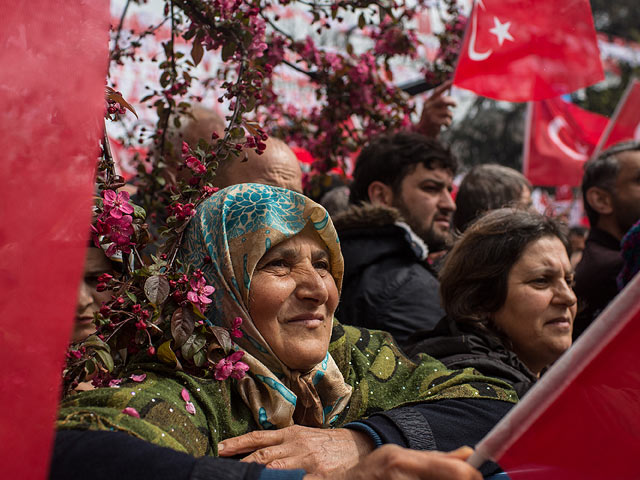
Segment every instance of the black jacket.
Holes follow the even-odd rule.
[[[452,370],[470,367],[474,368],[485,375],[503,380],[512,385],[520,398],[524,395],[537,379],[533,374],[520,360],[515,353],[505,347],[498,338],[469,325],[458,324],[445,316],[433,330],[419,332],[409,339],[408,344],[405,350],[408,356],[413,357],[421,353],[425,353],[439,360]]]
[[[585,247],[582,258],[576,268],[574,289],[579,303],[579,310],[574,323],[573,336],[574,340],[583,332],[618,293],[616,278],[623,266],[623,259],[621,254],[620,241],[608,233],[597,228],[592,228],[586,241]]]
[[[397,210],[386,207],[366,205],[354,206],[335,217],[334,224],[338,232],[345,263],[345,271],[340,304],[336,315],[342,324],[384,330],[392,334],[401,347],[409,337],[415,331],[432,328],[444,314],[440,305],[438,281],[426,260],[428,251],[426,246],[401,219]]]

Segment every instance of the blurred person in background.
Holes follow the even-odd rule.
[[[521,173],[511,168],[496,164],[484,164],[473,167],[463,178],[456,195],[456,210],[453,215],[453,227],[458,232],[464,232],[473,221],[488,211],[505,207],[511,207],[527,209],[531,207],[532,203],[531,197],[532,185]]]
[[[580,311],[577,317],[574,332],[574,340],[582,333],[617,294],[618,290],[616,278],[624,265],[620,251],[620,243],[624,235],[640,218],[640,142],[632,141],[615,145],[586,163],[582,184],[583,202],[591,227],[584,249],[582,259],[576,267],[576,279],[575,290],[580,303]]]

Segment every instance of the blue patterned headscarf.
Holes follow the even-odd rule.
[[[232,328],[235,317],[242,317],[242,337],[236,341],[245,353],[243,359],[250,367],[249,373],[236,384],[240,395],[253,412],[255,419],[262,428],[282,428],[297,423],[312,426],[329,426],[331,422],[347,405],[352,391],[328,352],[324,360],[308,372],[291,371],[275,354],[255,326],[249,314],[249,293],[254,270],[261,257],[271,248],[307,228],[313,228],[329,251],[332,276],[340,292],[344,268],[337,235],[329,216],[324,208],[301,194],[281,188],[257,184],[239,184],[219,191],[200,205],[186,232],[180,255],[181,261],[203,271],[207,283],[215,287],[213,306],[208,309],[207,318],[210,324]]]

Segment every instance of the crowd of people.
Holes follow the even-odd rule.
[[[255,479],[477,479],[500,472],[499,466],[488,462],[477,471],[465,462],[474,446],[527,392],[599,314],[639,269],[637,241],[640,217],[640,143],[620,143],[586,164],[582,192],[591,227],[584,243],[585,231],[570,232],[584,241],[581,259],[567,225],[531,209],[531,184],[517,171],[489,163],[470,169],[453,200],[453,181],[461,166],[451,152],[423,124],[423,132],[395,132],[374,138],[361,150],[344,199],[329,209],[302,194],[301,169],[291,149],[281,140],[271,139],[264,154],[224,165],[219,173],[220,190],[199,206],[186,231],[178,258],[198,271],[214,290],[206,321],[232,330],[242,318],[242,335],[235,339],[245,374],[220,379],[206,378],[148,360],[130,364],[117,387],[79,388],[61,401],[50,478],[90,478]],[[72,342],[78,342],[96,330],[91,319],[111,293],[95,288],[100,274],[118,275],[122,266],[93,245],[88,250]],[[184,127],[184,139],[191,142],[218,128],[213,117]]]

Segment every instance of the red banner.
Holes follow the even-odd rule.
[[[589,1],[585,0],[476,0],[467,28],[454,79],[454,84],[486,97],[515,102],[548,99],[600,82],[604,77]]]
[[[580,186],[583,174],[583,164],[589,158],[608,122],[607,117],[584,110],[559,98],[555,98],[531,103],[529,106],[527,132],[524,148],[524,159],[523,166],[524,174],[531,183],[538,186]]]
[[[636,275],[629,285],[621,292],[577,341],[528,393],[526,397],[477,445],[472,463],[477,465],[485,459],[497,460],[513,480],[543,480],[627,479],[638,478],[637,455],[640,450],[640,366],[638,360],[638,346],[640,339],[640,275]]]
[[[46,478],[66,345],[69,341],[88,236],[94,170],[99,151],[99,141],[105,104],[104,89],[108,57],[109,3],[105,0],[78,2],[55,0],[9,1],[0,2],[0,16],[4,25],[0,32],[0,100],[0,143],[2,150],[0,169],[0,376],[0,461],[2,478],[26,480]]]
[[[605,149],[613,145],[622,141],[633,140],[640,140],[640,81],[634,79],[626,90],[610,122],[610,128],[607,129],[607,134],[601,141]]]

